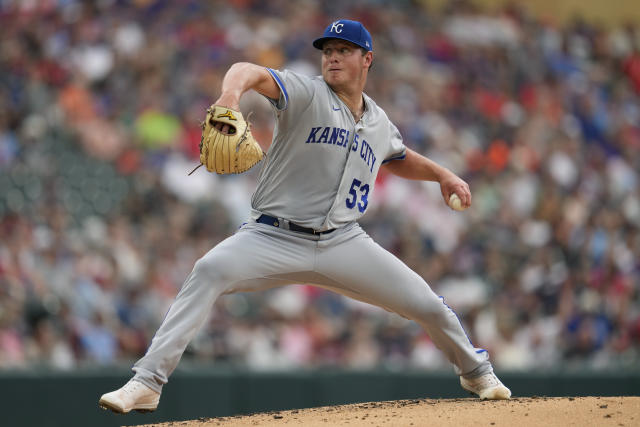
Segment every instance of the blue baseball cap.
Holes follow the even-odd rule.
[[[324,42],[330,39],[339,39],[351,42],[368,51],[372,51],[372,39],[370,34],[361,22],[351,20],[341,19],[330,24],[325,30],[322,37],[314,40],[313,45],[315,48],[322,50]]]

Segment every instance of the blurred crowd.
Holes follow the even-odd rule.
[[[217,176],[201,171],[185,176],[198,162],[199,126],[207,106],[216,99],[225,70],[238,60],[319,75],[319,54],[310,44],[333,19],[345,17],[362,21],[373,34],[375,59],[365,91],[383,107],[404,136],[406,145],[453,170],[470,183],[473,207],[461,214],[445,207],[437,184],[411,182],[381,173],[369,210],[360,223],[371,236],[415,270],[456,311],[475,346],[488,349],[497,370],[566,368],[613,369],[638,366],[640,341],[640,27],[636,22],[609,29],[577,18],[568,24],[540,20],[516,5],[487,13],[466,1],[453,1],[437,11],[418,1],[296,1],[99,0],[91,3],[74,0],[0,1],[0,368],[46,366],[69,370],[84,365],[129,363],[141,357],[195,260],[245,222],[259,167],[241,176]],[[266,292],[222,296],[183,359],[232,364],[255,369],[284,369],[315,367],[452,369],[428,337],[416,324],[384,311],[302,283]],[[242,111],[254,111],[254,135],[267,147],[274,119],[267,101],[256,95],[243,99]]]

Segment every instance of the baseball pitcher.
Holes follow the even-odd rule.
[[[322,76],[310,77],[287,70],[279,71],[247,63],[235,63],[225,75],[220,96],[208,111],[203,128],[200,161],[210,171],[221,173],[240,173],[259,162],[263,163],[248,222],[197,261],[154,337],[146,354],[133,367],[134,377],[120,389],[103,395],[98,402],[101,407],[120,413],[156,410],[163,387],[176,367],[187,345],[206,319],[213,304],[220,295],[266,289],[296,283],[313,284],[394,312],[419,324],[453,365],[463,388],[485,399],[509,399],[512,392],[494,375],[487,351],[473,346],[456,315],[422,278],[393,255],[378,245],[360,227],[356,221],[367,211],[380,167],[403,178],[439,182],[445,203],[455,194],[464,209],[471,205],[471,195],[467,183],[445,168],[405,147],[400,133],[381,108],[363,92],[374,54],[371,36],[360,22],[342,19],[330,24],[312,45],[321,51]],[[272,144],[264,157],[239,109],[240,97],[249,90],[257,91],[271,102],[276,118]]]

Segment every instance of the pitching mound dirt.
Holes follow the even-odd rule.
[[[556,427],[577,426],[640,426],[640,397],[592,397],[558,398],[535,397],[533,398],[515,398],[508,401],[482,401],[475,399],[423,399],[365,403],[327,407],[272,412],[241,416],[212,418],[147,425],[156,427],[269,426],[290,426],[299,425],[307,427],[318,426],[416,426],[513,426],[522,427],[535,426]]]

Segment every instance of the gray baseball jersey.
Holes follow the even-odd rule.
[[[455,313],[435,294],[424,280],[393,255],[375,243],[355,221],[366,212],[379,166],[386,161],[404,158],[405,149],[397,129],[369,97],[364,96],[366,108],[360,121],[356,124],[349,110],[320,77],[309,78],[289,71],[280,72],[269,70],[282,92],[275,103],[277,118],[273,141],[260,174],[258,186],[252,200],[252,218],[234,234],[213,248],[197,261],[154,337],[146,355],[134,364],[135,379],[160,392],[178,363],[187,345],[206,319],[212,305],[220,295],[266,289],[294,283],[313,284],[386,309],[415,321],[427,331],[436,345],[452,363],[457,374],[469,379],[492,371],[487,352],[472,345]],[[316,234],[291,230],[286,222],[317,230],[336,229],[330,233]],[[256,221],[262,213],[284,220],[267,224]]]
[[[405,149],[399,131],[371,98],[364,94],[365,111],[357,124],[348,108],[326,83],[321,76],[311,78],[288,70],[282,72],[268,69],[282,90],[278,101],[270,100],[278,110],[273,141],[260,174],[258,185],[252,199],[253,214],[255,218],[262,213],[284,218],[302,226],[319,230],[325,230],[340,227],[356,220],[366,212],[380,165],[388,161],[405,157]]]

